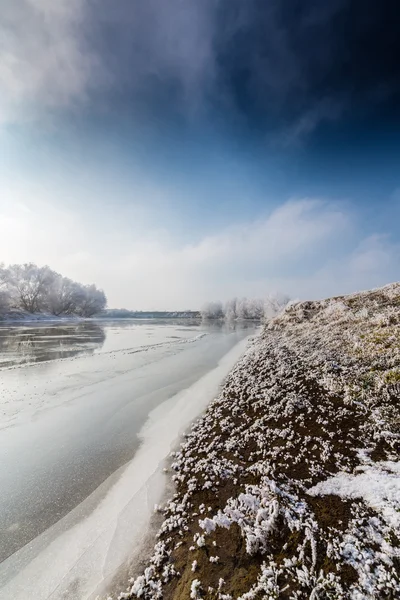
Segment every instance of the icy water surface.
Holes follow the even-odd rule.
[[[174,321],[125,320],[111,323],[105,323],[93,321],[61,324],[54,324],[44,323],[40,325],[0,325],[0,367],[19,365],[98,353],[105,353],[114,351],[138,349],[142,346],[189,338],[193,335],[193,330],[200,329],[199,323],[195,321]]]
[[[0,599],[12,592],[13,598],[23,598],[28,592],[26,577],[19,577],[50,543],[91,514],[115,484],[120,469],[131,461],[143,440],[142,430],[150,415],[165,415],[175,398],[180,398],[180,412],[190,409],[191,418],[197,415],[196,402],[204,408],[205,396],[214,394],[216,384],[227,374],[219,364],[226,355],[254,330],[253,326],[211,326],[189,321],[121,321],[0,327]],[[60,575],[55,572],[54,581],[35,590],[36,576],[29,583],[34,598],[57,598],[57,585],[52,588]],[[214,373],[207,387],[200,384],[209,373]],[[196,384],[198,392],[180,396]],[[153,439],[148,448],[149,458],[156,444]],[[65,559],[60,548],[58,559]],[[81,590],[75,597],[86,597]]]

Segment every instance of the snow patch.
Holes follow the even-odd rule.
[[[387,461],[359,467],[360,472],[356,475],[342,472],[327,480],[319,483],[307,491],[310,496],[319,496],[334,494],[342,498],[357,499],[363,499],[365,503],[382,515],[387,524],[395,528],[400,528],[400,462]]]

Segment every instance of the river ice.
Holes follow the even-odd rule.
[[[0,598],[26,599],[30,594],[35,600],[56,599],[83,600],[104,592],[117,570],[143,541],[154,505],[161,498],[164,488],[163,463],[182,432],[216,394],[219,384],[244,350],[250,330],[209,328],[199,325],[126,323],[103,326],[104,341],[95,345],[85,338],[84,329],[65,333],[81,341],[70,344],[59,334],[64,345],[55,342],[57,331],[35,333],[42,339],[51,334],[58,349],[42,352],[40,342],[37,350],[31,348],[22,361],[14,347],[8,352],[2,347],[3,368],[1,372],[0,465],[0,529],[1,533]]]

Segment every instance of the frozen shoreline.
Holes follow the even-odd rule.
[[[154,505],[159,502],[164,490],[165,478],[162,472],[163,463],[181,435],[193,420],[200,414],[215,395],[221,382],[242,354],[247,344],[247,339],[241,341],[220,360],[218,366],[200,379],[192,386],[163,403],[150,413],[149,419],[140,434],[142,444],[132,461],[122,470],[119,479],[105,492],[106,482],[64,518],[16,553],[1,565],[3,580],[0,597],[26,600],[27,590],[34,589],[36,600],[64,598],[66,593],[69,600],[94,598],[103,591],[103,585],[108,583],[121,565],[130,557],[132,546],[143,541]],[[95,495],[105,494],[94,511],[86,515],[86,506],[95,502]]]

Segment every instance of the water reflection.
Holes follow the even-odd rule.
[[[232,320],[203,320],[202,323],[202,327],[206,330],[213,332],[220,331],[226,333],[237,331],[248,330],[253,330],[261,323],[250,320],[242,320],[238,321]]]
[[[105,329],[100,323],[89,322],[82,323],[61,325],[59,324],[51,326],[47,325],[0,326],[0,367],[7,367],[11,366],[77,356],[83,354],[91,354],[102,347],[106,338]]]
[[[255,323],[250,321],[202,321],[198,319],[126,319],[70,323],[7,325],[0,325],[0,368],[48,361],[97,353],[129,352],[153,344],[158,345],[193,338],[197,333],[219,333],[226,334],[245,329],[254,330]]]

